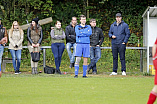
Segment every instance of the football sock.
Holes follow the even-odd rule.
[[[152,91],[151,92],[149,96],[149,98],[147,104],[153,104],[155,102],[157,95],[157,93],[156,93]]]
[[[86,76],[86,72],[88,65],[83,65],[83,76]]]
[[[78,75],[79,67],[79,65],[75,64],[75,75]]]

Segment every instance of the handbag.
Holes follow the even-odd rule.
[[[38,62],[40,59],[40,52],[31,52],[32,61],[34,62]]]

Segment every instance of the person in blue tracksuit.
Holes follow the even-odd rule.
[[[83,54],[83,78],[87,78],[86,74],[87,66],[88,68],[87,60],[88,62],[88,57],[90,57],[90,35],[92,34],[92,30],[90,26],[91,25],[86,25],[86,17],[83,15],[80,16],[80,21],[81,23],[75,27],[76,39],[76,50],[75,54],[76,58],[75,65],[75,74],[74,78],[78,78],[79,64],[80,61]]]
[[[128,24],[126,24],[123,20],[122,22],[122,17],[121,13],[117,13],[116,16],[116,20],[110,27],[109,33],[108,34],[109,36],[112,40],[112,46],[113,62],[113,72],[109,75],[117,75],[118,61],[118,52],[120,56],[121,66],[122,75],[126,75],[126,70],[125,59],[125,55],[126,45],[130,36],[130,32]]]

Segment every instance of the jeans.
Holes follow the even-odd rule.
[[[100,47],[90,47],[90,59],[91,61],[89,65],[88,66],[89,69],[93,69],[93,72],[97,72],[96,65],[96,64],[101,57],[101,51]]]
[[[118,66],[118,52],[120,56],[121,66],[121,71],[126,71],[125,59],[125,55],[126,45],[124,44],[112,44],[112,48],[113,60],[113,72],[117,72]]]
[[[51,45],[51,49],[55,59],[55,62],[56,70],[60,70],[59,69],[61,62],[61,58],[64,51],[65,47],[64,43],[52,43]]]
[[[21,50],[14,50],[10,49],[10,51],[12,58],[13,66],[15,71],[18,70],[19,70],[21,61]],[[16,56],[17,58],[17,64],[16,61]]]
[[[2,57],[4,49],[4,45],[3,47],[0,43],[0,70],[1,72],[1,67]]]
[[[67,43],[66,46],[67,51],[69,56],[70,62],[70,63],[74,63],[75,61],[75,53],[76,47],[76,43]],[[71,51],[71,47],[73,47],[73,54]]]

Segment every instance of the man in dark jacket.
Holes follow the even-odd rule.
[[[77,18],[76,17],[72,17],[71,24],[66,27],[66,33],[65,31],[66,37],[66,48],[69,56],[70,62],[70,67],[69,65],[70,68],[74,67],[75,60],[75,56],[73,55],[75,55],[76,45],[76,40],[75,27],[77,24]],[[73,47],[73,54],[71,51],[71,47]]]
[[[111,26],[108,34],[109,36],[112,40],[112,46],[113,62],[113,72],[109,75],[117,75],[118,61],[118,54],[119,52],[121,63],[121,67],[122,75],[126,75],[126,70],[125,59],[125,55],[126,45],[130,36],[130,32],[128,24],[126,24],[123,20],[122,22],[122,17],[120,13],[117,13],[116,16],[116,20]]]
[[[90,23],[92,30],[92,35],[90,37],[90,57],[91,61],[89,65],[88,66],[88,70],[87,68],[88,74],[91,68],[93,70],[92,73],[95,74],[97,73],[96,65],[97,61],[101,58],[101,51],[100,47],[102,44],[104,40],[104,37],[102,29],[101,29],[97,27],[96,26],[96,20],[95,19],[91,19],[90,22]]]

